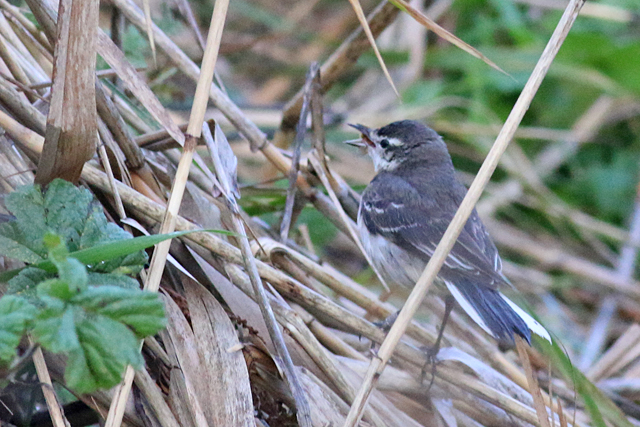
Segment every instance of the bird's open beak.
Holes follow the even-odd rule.
[[[350,126],[358,130],[362,134],[362,138],[351,140],[345,141],[343,143],[362,148],[365,148],[370,145],[373,146],[373,144],[370,138],[371,129],[363,125],[359,124],[347,124]]]

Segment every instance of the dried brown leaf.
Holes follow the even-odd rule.
[[[253,409],[248,371],[241,351],[231,350],[240,344],[235,329],[221,305],[203,286],[191,279],[185,278],[183,282],[191,316],[191,322],[201,365],[200,378],[193,378],[205,414],[211,426],[254,426]]]

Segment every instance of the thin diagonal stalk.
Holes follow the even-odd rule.
[[[169,233],[174,231],[176,220],[183,196],[198,138],[200,136],[215,66],[217,59],[221,38],[229,2],[225,0],[218,0],[215,4],[213,13],[200,75],[192,108],[183,154],[180,160],[160,231],[160,233]],[[106,427],[116,427],[121,425],[128,396],[130,392],[134,376],[133,368],[129,366],[125,372],[124,380],[116,389],[106,422]],[[167,240],[156,246],[150,265],[149,272],[144,288],[151,291],[157,291],[160,283],[170,246],[171,241]]]

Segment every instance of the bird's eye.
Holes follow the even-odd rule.
[[[388,139],[382,139],[379,144],[381,148],[386,149],[390,144]]]

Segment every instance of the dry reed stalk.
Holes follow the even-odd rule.
[[[468,192],[443,236],[434,253],[382,345],[376,357],[372,362],[347,419],[344,427],[354,427],[361,417],[368,397],[376,381],[412,318],[451,249],[497,165],[500,158],[506,149],[558,51],[576,18],[584,0],[571,0],[563,15],[518,99]]]
[[[537,379],[534,374],[527,350],[528,344],[519,336],[515,339],[517,351],[527,376],[528,385],[528,389],[533,399],[534,405],[540,426],[543,427],[550,427],[546,406],[541,394],[541,391]]]
[[[294,213],[294,205],[296,205],[296,194],[298,174],[300,169],[300,165],[302,145],[305,139],[307,124],[307,118],[310,114],[310,110],[313,85],[314,80],[319,77],[319,69],[317,63],[313,63],[308,70],[304,87],[303,105],[300,113],[300,117],[296,129],[296,134],[291,162],[291,166],[287,174],[289,183],[286,195],[285,204],[281,220],[280,229],[280,239],[285,242],[288,238],[291,225],[295,222]],[[298,215],[300,209],[298,204],[295,214]]]
[[[260,147],[266,140],[266,136],[254,123],[250,121],[238,107],[229,99],[227,95],[215,86],[211,85],[209,96],[212,102],[251,144],[254,147]],[[199,81],[200,70],[196,64],[180,49],[173,42],[165,33],[152,23],[153,36],[157,46],[167,54],[167,55],[185,75],[195,81]],[[119,9],[132,24],[144,31],[147,23],[142,12],[131,0],[112,0],[113,5]]]
[[[374,52],[376,57],[385,77],[396,95],[399,99],[400,96],[396,87],[377,46],[375,41],[375,37],[370,27],[359,1],[357,0],[349,0],[350,3],[355,12],[361,27],[363,29],[369,43]]]
[[[65,418],[63,410],[56,396],[46,363],[41,348],[38,347],[33,354],[33,360],[41,386],[43,394],[45,398],[48,410],[54,427],[70,427],[69,421]]]
[[[183,427],[177,420],[171,409],[165,400],[162,392],[154,380],[149,374],[146,368],[135,372],[134,382],[143,394],[157,419],[161,427]]]
[[[14,59],[14,57],[8,49],[5,41],[0,37],[0,57],[8,67],[14,77],[19,82],[26,86],[30,85],[32,83],[27,76],[23,69],[18,65]],[[35,97],[29,93],[24,93],[28,98],[30,102],[35,102]]]
[[[637,354],[637,348],[640,343],[640,325],[636,324],[632,324],[601,357],[585,374],[591,381],[596,382],[609,376],[614,371],[617,364],[634,349]]]
[[[219,46],[229,1],[221,0],[216,2],[212,19],[201,73],[197,88],[184,147],[184,151],[178,167],[162,223],[160,229],[160,233],[169,233],[175,230],[175,219],[178,214],[182,199],[197,140],[204,121],[204,112],[206,108],[207,94],[211,85],[214,70],[217,59]],[[117,427],[121,425],[125,405],[129,395],[133,378],[133,368],[129,366],[125,373],[123,382],[118,386],[106,422],[106,427]],[[157,293],[171,243],[170,239],[156,245],[151,261],[147,278],[144,285],[144,289]]]
[[[15,116],[17,120],[44,137],[45,134],[46,124],[46,117],[31,104],[18,94],[14,87],[8,83],[5,79],[0,78],[0,99],[7,110]]]
[[[0,0],[0,6],[5,10],[19,22],[24,28],[28,30],[37,41],[47,50],[51,52],[53,51],[53,48],[46,36],[41,32],[37,29],[36,25],[27,18],[26,18],[18,7],[11,4],[6,0]]]

